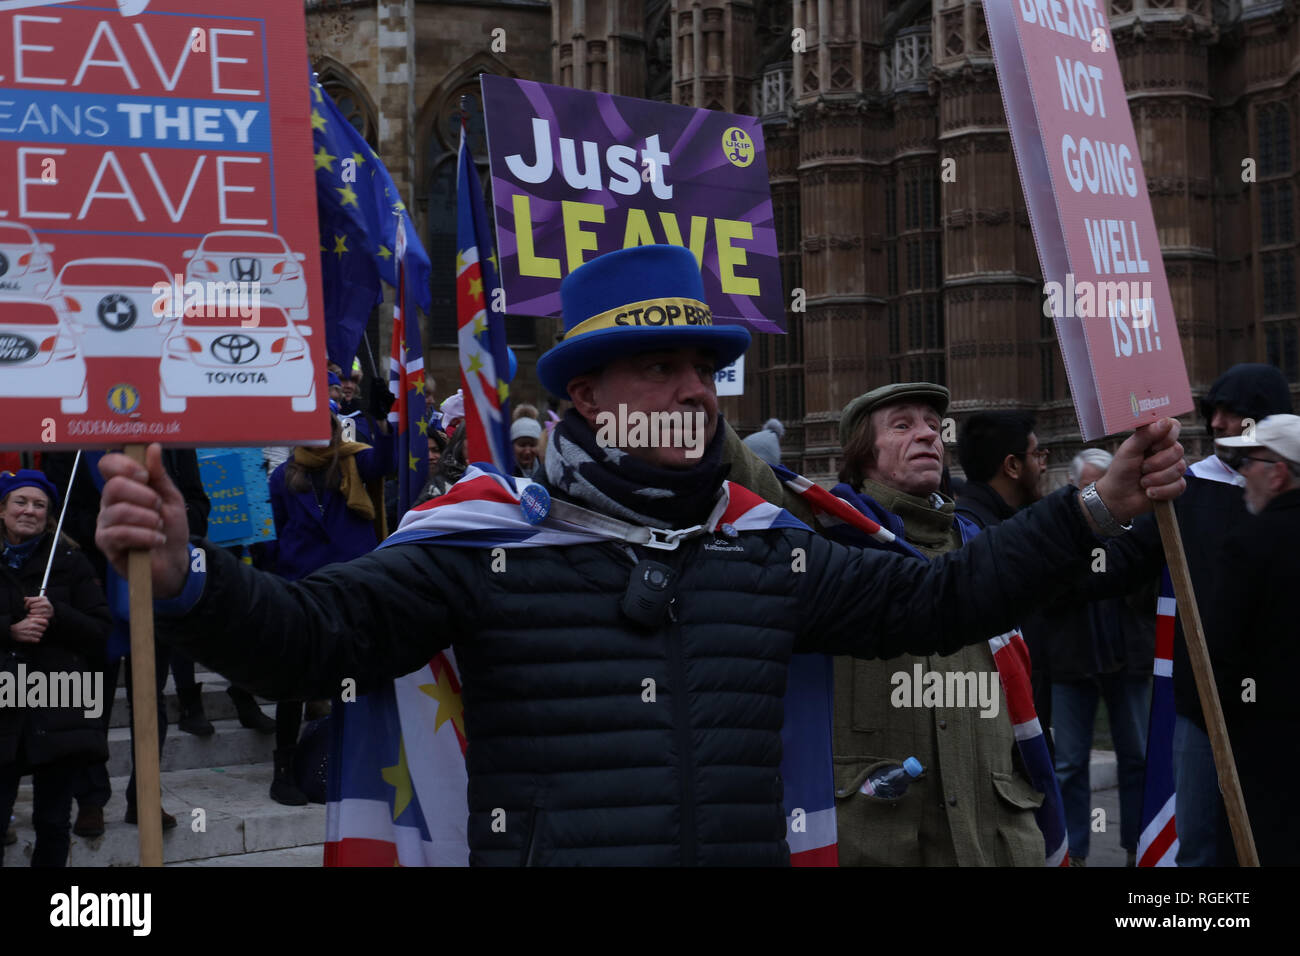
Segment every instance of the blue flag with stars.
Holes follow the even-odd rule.
[[[383,300],[381,280],[396,288],[400,280],[397,265],[398,228],[403,229],[407,255],[404,272],[406,309],[421,308],[427,313],[431,305],[431,264],[398,190],[379,158],[312,76],[311,84],[313,144],[320,230],[327,355],[332,361],[349,370],[373,308]],[[417,315],[410,310],[407,321],[415,321]]]

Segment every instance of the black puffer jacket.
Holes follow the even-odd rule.
[[[612,543],[508,551],[506,571],[493,572],[491,552],[408,544],[390,547],[290,584],[242,565],[209,546],[204,593],[189,615],[159,622],[163,637],[254,692],[273,697],[319,697],[337,693],[344,678],[355,678],[360,691],[420,667],[453,641],[462,674],[468,749],[471,864],[787,865],[780,763],[786,669],[792,651],[876,657],[946,652],[1006,630],[1053,576],[1079,571],[1095,543],[1071,491],[1057,494],[933,563],[837,545],[800,527],[742,534],[738,540],[696,538],[666,557],[682,570],[672,619],[657,629],[639,630],[618,611],[634,563],[624,547]],[[507,814],[504,833],[491,828],[495,807]],[[655,701],[643,700],[644,679],[655,680]]]
[[[26,616],[25,596],[37,596],[54,535],[49,532],[21,568],[16,570],[0,563],[0,656],[4,668],[14,674],[20,661],[29,675],[36,672],[76,674],[80,683],[85,675],[103,668],[102,658],[112,622],[103,591],[86,556],[65,538],[59,542],[46,594],[55,613],[39,644],[16,642],[10,635],[10,626]],[[85,757],[88,761],[108,758],[105,734],[98,722],[84,716],[90,705],[80,708],[0,708],[0,766],[14,761],[21,740],[24,744],[25,766],[37,766],[62,758]],[[113,691],[104,687],[101,673],[98,706],[107,706],[106,695]],[[96,692],[92,681],[90,693]]]

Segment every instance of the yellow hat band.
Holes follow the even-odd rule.
[[[563,336],[566,341],[586,333],[617,327],[659,327],[712,326],[712,312],[705,303],[689,298],[665,298],[639,301],[590,317],[572,328]]]

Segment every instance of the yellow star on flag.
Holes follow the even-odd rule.
[[[509,392],[508,383],[502,379],[498,379],[497,389],[499,400],[502,404],[507,400]]]
[[[341,257],[342,254],[349,251],[346,246],[346,237],[341,235],[335,235],[335,245],[333,251]]]
[[[405,211],[406,208],[403,202],[398,201],[393,204],[393,209],[396,211]]]
[[[467,264],[464,258],[464,251],[458,249],[456,259],[456,269],[458,273],[464,269]]]
[[[479,355],[476,353],[470,356],[470,362],[467,371],[472,374],[481,370],[483,366]]]
[[[483,292],[483,284],[481,278],[476,278],[470,280],[469,289],[469,294],[472,298],[481,299]]]
[[[381,244],[379,248],[379,255],[381,258],[386,260],[391,257],[393,253],[385,246]]]
[[[495,271],[499,273],[499,269],[497,261],[497,256],[494,250],[492,254],[487,258],[492,264]]]
[[[451,688],[450,681],[445,680],[441,683],[434,683],[419,685],[419,690],[426,694],[438,703],[438,709],[435,719],[435,735],[438,730],[447,720],[451,720],[456,730],[463,736],[464,732],[463,707],[462,697]]]
[[[414,455],[408,455],[408,461],[410,470],[414,471],[418,470],[420,462]]]
[[[475,336],[481,336],[486,330],[486,323],[482,317],[478,317],[473,320],[473,324],[472,331]]]
[[[364,156],[358,152],[354,152],[353,157],[355,161],[358,166],[362,165],[366,161]]]
[[[328,122],[319,111],[313,108],[311,115],[311,124],[314,130],[324,131]]]
[[[346,205],[351,204],[359,207],[356,195],[349,184],[342,187],[334,187],[340,192],[341,196],[342,205]]]
[[[329,154],[323,146],[315,153],[315,169],[325,169],[332,172],[332,162],[337,158],[333,155]]]
[[[412,798],[412,788],[403,739],[399,746],[399,759],[397,764],[393,766],[382,768],[381,775],[386,783],[395,788],[393,818],[397,820],[409,804]]]
[[[312,93],[318,102],[323,102],[323,96],[319,84],[312,84]]]
[[[417,428],[420,434],[427,437],[428,431],[428,423],[427,419],[422,418],[417,421]]]

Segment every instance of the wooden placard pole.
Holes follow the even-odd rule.
[[[128,578],[132,688],[132,716],[134,731],[134,758],[136,782],[136,801],[140,854],[139,861],[141,867],[161,867],[163,862],[161,816],[161,795],[158,738],[151,556],[150,550],[131,550],[128,561]],[[124,451],[133,461],[145,466],[146,444],[129,444]]]
[[[1225,804],[1239,865],[1258,868],[1259,862],[1211,664],[1178,523],[1172,502],[1160,501],[1155,503],[1155,512],[1175,594],[1178,609],[1218,773],[1219,785]]]

